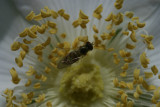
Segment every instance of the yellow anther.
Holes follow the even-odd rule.
[[[23,42],[26,44],[31,44],[32,42],[32,40],[28,41],[30,40],[24,39],[23,38]]]
[[[30,21],[35,17],[35,14],[32,10],[26,17],[27,20]]]
[[[107,33],[103,33],[101,36],[102,40],[109,40],[113,37]]]
[[[38,55],[37,59],[41,62],[43,61],[42,55]]]
[[[63,17],[65,20],[69,20],[70,16],[71,15],[65,13],[64,12]]]
[[[97,28],[96,29],[96,25],[93,25],[93,30],[96,34],[97,33],[99,32]]]
[[[44,72],[48,74],[50,71],[51,73],[51,69],[50,68],[46,66]]]
[[[30,67],[29,65],[29,69],[26,73],[27,76],[31,76],[35,74],[36,74],[36,72],[31,65]]]
[[[43,75],[41,77],[41,81],[45,82],[47,79],[47,77]]]
[[[19,33],[19,35],[20,37],[24,37],[28,35],[28,28],[25,28],[23,32]]]
[[[127,86],[127,84],[123,81],[122,80],[119,84],[119,87],[122,88],[126,88]]]
[[[78,37],[76,38],[75,39],[72,44],[72,48],[75,49],[77,49],[78,46],[80,41],[79,41]]]
[[[73,27],[77,28],[75,27],[78,27],[80,25],[79,22],[79,20],[76,20],[72,23]]]
[[[40,80],[42,76],[42,74],[35,74],[35,79],[36,79]]]
[[[57,68],[57,65],[51,62],[50,61],[50,65],[55,68]]]
[[[51,12],[50,11],[46,11],[46,13],[42,8],[41,10],[41,14],[42,18],[50,17],[51,16]]]
[[[58,17],[58,13],[56,11],[52,10],[51,9],[51,14],[54,19],[56,19]]]
[[[133,31],[133,25],[130,21],[128,24],[128,30]]]
[[[142,94],[142,91],[139,84],[138,86],[137,84],[136,91],[139,95]]]
[[[116,0],[116,3],[115,1],[114,5],[116,9],[121,9],[122,7],[123,1],[125,0]]]
[[[12,77],[12,81],[14,84],[18,84],[20,81],[21,80],[18,76],[17,72],[16,72],[15,68],[12,68],[10,71],[10,73]]]
[[[150,49],[154,49],[154,45],[152,43],[148,44],[148,47],[146,48]]]
[[[64,9],[60,9],[59,11],[58,9],[58,13],[60,16],[64,16],[62,15],[66,12],[65,11]]]
[[[109,24],[106,26],[107,31],[108,30],[111,30],[113,26],[113,23]]]
[[[151,72],[144,72],[145,76],[145,78],[149,78],[153,77],[153,73]]]
[[[86,24],[90,21],[87,19],[83,19],[80,25],[82,28],[86,28]]]
[[[58,56],[64,57],[66,55],[64,50],[60,50],[57,52]]]
[[[137,20],[136,24],[137,22],[137,27],[139,28],[143,28],[145,25],[145,23],[139,23]]]
[[[81,10],[80,9],[79,16],[81,19],[88,19],[88,16]]]
[[[133,25],[133,30],[137,30],[139,28],[137,26]]]
[[[64,33],[63,32],[60,36],[63,38],[66,38],[66,34]]]
[[[52,107],[52,103],[51,102],[47,102],[46,105],[48,107]]]
[[[52,59],[51,57],[51,62],[56,63],[59,59],[59,57],[53,57]],[[60,53],[58,53],[57,51],[58,56]],[[58,50],[61,51],[63,50]],[[64,53],[61,53],[61,55],[62,54]],[[62,56],[63,56],[64,55],[62,55]]]
[[[156,75],[158,73],[158,69],[155,65],[151,67],[151,69],[154,75]]]
[[[139,79],[140,69],[137,69],[137,67],[134,71],[134,76],[135,80],[138,80]]]
[[[57,32],[57,28],[53,28],[55,29],[50,29],[49,32],[51,34],[56,34]]]
[[[100,41],[98,37],[95,33],[93,37],[94,37],[94,39],[95,42],[94,43],[95,47],[98,47],[99,44],[101,44],[101,39]]]
[[[149,59],[146,57],[146,53],[144,52],[140,55],[140,59],[141,65],[145,68],[147,68],[149,63]]]
[[[47,21],[48,26],[52,28],[56,28],[56,23],[55,23],[51,21]]]
[[[126,77],[127,74],[126,71],[124,71],[120,73],[121,78],[122,77]]]
[[[31,79],[28,79],[28,80],[25,85],[25,87],[26,87],[30,86],[32,82]]]
[[[107,49],[109,53],[110,52],[114,51],[114,48],[109,48]]]
[[[137,42],[135,31],[132,31],[131,35],[130,36],[130,37],[133,42]]]
[[[114,86],[117,87],[119,86],[119,83],[117,78],[116,77],[113,81]]]
[[[45,94],[41,94],[41,96],[40,94],[36,100],[35,98],[36,103],[39,103],[45,100]]]
[[[129,34],[129,32],[125,31],[121,32],[124,33],[122,34],[128,36]]]
[[[22,57],[20,56],[17,58],[15,58],[15,61],[18,67],[22,67],[23,65]]]
[[[124,92],[124,90],[119,90],[118,92],[121,96]]]
[[[113,53],[114,61],[115,64],[119,64],[120,60],[118,57],[119,56],[115,53]]]
[[[41,84],[39,83],[35,83],[33,88],[37,89],[41,87]]]
[[[22,50],[20,52],[20,56],[22,59],[22,61],[25,57],[26,56],[26,52]]]
[[[157,87],[153,85],[149,85],[148,91],[155,90],[156,88]]]
[[[100,14],[93,13],[93,17],[94,17],[100,20],[102,17],[102,15]]]
[[[131,55],[131,53],[129,52],[124,51],[126,50],[120,50],[119,53],[121,57],[130,57]]]
[[[139,21],[139,17],[134,17],[130,20],[135,21]]]
[[[144,77],[140,76],[139,77],[138,83],[141,84],[143,83],[143,78]]]
[[[57,53],[58,49],[56,48],[54,48],[51,53]]]
[[[95,9],[93,13],[93,17],[94,17],[100,20],[102,17],[101,12],[102,14],[103,9],[102,4],[100,5]]]
[[[43,49],[45,48],[41,45],[43,44],[39,44],[33,48],[35,54],[38,55],[42,55],[42,49]]]
[[[115,36],[116,31],[113,29],[112,30],[109,34],[109,36]]]
[[[70,51],[71,44],[68,42],[64,42],[64,47],[63,48],[68,51],[69,49]]]
[[[149,86],[146,81],[143,80],[142,84],[143,88],[145,88],[147,91],[149,88]]]
[[[128,101],[127,103],[127,107],[133,107],[134,103],[133,105],[133,101]]]
[[[88,41],[88,36],[79,36],[78,39],[80,41],[84,42],[84,43]]]
[[[158,89],[154,91],[154,96],[153,96],[155,100],[158,100],[160,98],[160,94],[159,89]]]
[[[128,98],[127,94],[123,93],[121,96],[121,100],[125,105],[127,102],[127,96]]]
[[[139,98],[139,94],[136,92],[134,92],[134,96],[137,100]]]
[[[28,94],[22,93],[21,95],[23,99],[22,102],[24,103],[20,105],[23,107],[26,107],[26,104],[30,104],[32,101],[32,99],[29,99],[27,95]]]
[[[102,4],[98,6],[94,11],[95,13],[100,14],[103,10]]]
[[[131,58],[126,58],[123,60],[127,63],[130,63],[135,59]]]
[[[131,19],[133,17],[134,13],[132,12],[126,12],[125,15],[126,16]]]
[[[65,43],[57,43],[57,47],[60,48],[62,48],[63,50],[64,44]]]
[[[137,46],[127,43],[126,46],[126,48],[131,49],[133,49]]]
[[[153,85],[148,85],[146,81],[144,79],[142,83],[143,88],[144,88],[148,91],[155,90],[157,88]]]
[[[121,69],[125,71],[126,70],[128,69],[128,63],[125,63],[124,66],[121,67]]]
[[[110,13],[105,20],[106,21],[111,21],[112,19],[113,13]]]
[[[117,18],[113,20],[115,25],[120,25],[123,21],[123,14],[122,13],[118,13]]]
[[[51,43],[51,37],[48,37],[46,41],[43,43],[42,44],[43,47],[45,47]]]
[[[35,15],[33,19],[36,21],[39,21],[43,19],[41,15],[42,14],[37,14],[39,15]]]
[[[28,36],[31,38],[37,38],[37,35],[33,32],[30,30],[28,30]]]
[[[131,90],[133,90],[133,83],[131,82],[132,83],[127,83],[127,87]]]
[[[116,107],[121,107],[121,103],[119,101],[117,104],[116,102]]]
[[[43,34],[45,32],[45,28],[46,29],[44,24],[40,25],[42,26],[37,26],[37,31],[41,34]]]
[[[11,49],[12,51],[16,51],[20,48],[21,44],[20,42],[16,41],[15,42],[14,41],[12,45],[11,43]]]
[[[35,25],[33,25],[30,29],[35,35],[37,31],[37,26]]]

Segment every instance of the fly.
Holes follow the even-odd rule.
[[[81,57],[86,55],[88,52],[89,51],[93,50],[93,44],[89,42],[86,42],[85,45],[81,46],[80,46],[78,50],[72,51],[58,62],[57,68],[60,69],[64,68],[78,61]]]

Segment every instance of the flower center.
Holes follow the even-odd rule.
[[[103,94],[104,86],[100,72],[100,68],[97,65],[89,63],[86,64],[84,61],[85,60],[82,60],[67,69],[63,76],[61,80],[60,89],[60,91],[63,95],[64,96],[69,98],[71,102],[71,103],[78,104],[85,103],[89,103],[103,97]]]

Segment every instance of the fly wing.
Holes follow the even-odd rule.
[[[79,60],[81,56],[79,52],[77,51],[73,51],[70,53],[65,57],[61,59],[58,63],[57,68],[60,69],[64,68],[71,65],[72,64],[78,61]]]

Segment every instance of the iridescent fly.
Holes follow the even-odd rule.
[[[64,68],[76,62],[81,58],[79,57],[85,56],[88,52],[89,51],[93,50],[93,44],[89,42],[86,42],[85,45],[78,47],[80,48],[74,51],[72,51],[58,62],[57,68],[60,69]]]

